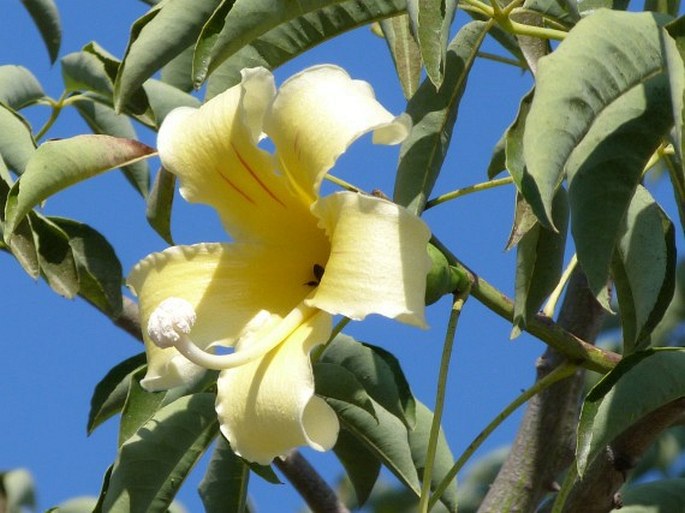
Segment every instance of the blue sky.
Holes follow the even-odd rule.
[[[3,371],[0,375],[0,408],[3,412],[0,428],[0,469],[26,467],[36,480],[40,511],[79,495],[97,495],[103,473],[115,456],[117,421],[112,419],[87,438],[85,429],[92,389],[114,364],[141,351],[143,347],[84,302],[66,300],[53,293],[42,281],[34,282],[9,255],[0,254],[1,308],[3,315]],[[454,453],[459,454],[492,417],[534,379],[534,359],[544,350],[542,344],[524,335],[514,341],[509,340],[510,325],[471,299],[467,304],[458,329],[449,384],[444,425]],[[486,180],[486,169],[494,145],[517,111],[518,101],[531,84],[530,77],[511,67],[480,60],[473,70],[460,111],[450,152],[435,192],[443,192]],[[507,294],[512,295],[515,254],[504,252],[513,210],[514,192],[510,186],[463,198],[427,212],[425,217],[436,235],[473,269]],[[44,212],[84,221],[102,232],[113,244],[126,272],[142,257],[167,245],[146,225],[143,202],[118,172],[111,172],[69,190],[48,201]],[[425,332],[376,317],[349,327],[347,333],[396,353],[416,394],[426,404],[432,405],[449,302],[443,299],[427,311],[431,329]],[[384,42],[364,27],[313,50],[275,72],[278,82],[309,65],[328,62],[344,66],[353,77],[370,81],[382,103],[394,113],[402,112],[405,103]],[[61,57],[94,39],[117,57],[123,54],[130,24],[148,8],[138,0],[103,1],[67,0],[59,2],[65,31]],[[52,67],[35,29],[19,2],[4,5],[0,38],[0,64],[21,64],[32,70],[52,97],[61,95],[59,63]],[[398,148],[374,147],[367,138],[357,142],[335,167],[335,174],[366,189],[379,188],[391,195]],[[178,243],[225,240],[226,236],[211,210],[197,205],[187,205],[178,198],[171,227]],[[259,511],[295,511],[300,503],[288,486],[268,487],[254,478],[253,499]],[[75,114],[67,110],[49,136],[68,137],[88,130]],[[332,456],[305,451],[306,456],[332,482],[342,471]],[[196,471],[179,498],[190,511],[202,511],[195,489],[202,473]],[[483,451],[509,443],[519,415],[494,433]],[[44,120],[48,109],[34,106],[26,113],[36,129]],[[144,141],[154,146],[154,138],[148,133],[139,134]],[[464,23],[465,15],[459,14],[458,23]]]

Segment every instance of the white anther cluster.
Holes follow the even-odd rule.
[[[165,300],[154,310],[149,319],[147,327],[149,337],[158,347],[163,348],[174,347],[180,339],[182,335],[187,335],[190,331],[196,319],[196,314],[192,305],[187,301],[183,299],[175,297],[170,297]]]

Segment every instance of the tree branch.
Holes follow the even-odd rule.
[[[611,443],[592,463],[581,480],[577,481],[568,496],[563,511],[567,513],[581,512],[586,513],[607,513],[621,505],[619,489],[626,481],[629,471],[634,468],[638,460],[663,431],[682,419],[685,408],[685,398],[681,398],[655,410],[633,425]]]
[[[348,509],[339,499],[336,494],[302,455],[299,451],[293,450],[285,459],[277,458],[273,462],[303,498],[313,513],[349,513]]]
[[[479,509],[477,513],[528,513],[534,511],[546,493],[557,488],[556,476],[572,462],[575,443],[575,433],[584,381],[584,371],[580,370],[572,376],[554,385],[530,401],[510,453]],[[577,268],[570,280],[558,323],[560,328],[585,340],[593,341],[599,331],[604,312],[587,287],[584,274]],[[537,363],[537,379],[540,379],[565,360],[566,356],[549,346]]]
[[[573,362],[587,369],[605,373],[612,369],[620,360],[622,356],[613,352],[597,348],[576,333],[564,328],[561,322],[557,323],[542,314],[538,314],[527,322],[525,330]],[[508,320],[513,321],[514,307],[512,300],[485,280],[477,275],[451,253],[447,247],[434,237],[431,241],[445,256],[451,265],[464,274],[472,284],[470,294],[490,310]]]

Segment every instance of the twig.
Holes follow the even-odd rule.
[[[313,513],[349,513],[348,509],[339,499],[336,494],[302,455],[299,451],[294,450],[285,458],[275,458],[274,463],[303,498]]]

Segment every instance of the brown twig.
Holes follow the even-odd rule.
[[[336,494],[302,455],[299,451],[293,450],[286,458],[275,458],[274,463],[303,498],[313,513],[349,513],[348,509],[340,500]]]

